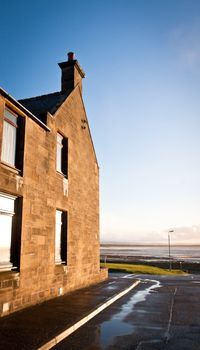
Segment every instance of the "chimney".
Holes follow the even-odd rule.
[[[61,91],[64,92],[67,90],[72,90],[79,84],[82,92],[82,80],[85,76],[85,74],[78,62],[75,58],[75,54],[73,52],[69,52],[68,55],[68,61],[59,63],[58,64],[61,69],[62,73],[61,80]]]

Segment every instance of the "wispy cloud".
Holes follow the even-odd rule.
[[[175,244],[200,244],[200,224],[195,225],[191,226],[170,227],[164,230],[158,231],[150,231],[146,232],[137,230],[138,231],[134,231],[127,230],[124,226],[124,229],[121,228],[116,230],[110,228],[102,231],[101,240],[103,242],[114,242],[144,244],[168,244],[168,230],[174,230],[171,234],[171,241],[172,245]]]
[[[200,225],[198,224],[199,225],[195,225],[188,227],[176,227],[174,228],[174,232],[171,233],[171,238],[173,243],[176,244],[188,244],[200,244]]]
[[[177,64],[183,67],[193,67],[200,64],[200,22],[195,22],[189,25],[180,25],[173,29],[170,34],[170,45],[172,49],[173,55],[174,53],[174,58]]]

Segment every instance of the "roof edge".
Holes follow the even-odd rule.
[[[39,125],[47,131],[50,131],[50,128],[45,124],[41,121],[33,114],[27,109],[19,102],[9,94],[2,88],[0,86],[0,94],[6,98],[17,107],[23,111],[26,114]]]
[[[90,128],[89,122],[86,110],[83,98],[80,88],[79,84],[78,83],[79,92],[81,99],[84,111],[87,121],[87,125],[89,133],[90,139],[91,141],[94,154],[98,168],[99,170],[99,165],[96,152],[93,140],[92,134]]]
[[[56,117],[56,115],[62,107],[62,106],[70,96],[71,95],[75,92],[76,89],[78,89],[82,104],[84,110],[85,116],[87,120],[87,124],[89,135],[91,142],[94,154],[94,156],[99,170],[99,165],[95,148],[91,132],[89,124],[86,110],[83,98],[80,87],[80,84],[78,83],[62,103],[56,111],[57,112],[51,114]]]
[[[39,99],[47,96],[60,94],[62,92],[60,91],[55,91],[57,92],[53,92],[45,94],[34,96],[30,97],[17,100],[20,104],[19,100],[20,101],[24,101],[28,100]]]

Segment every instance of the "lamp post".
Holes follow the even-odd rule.
[[[175,231],[173,230],[169,230],[168,233],[168,245],[169,259],[169,269],[171,272],[171,252],[170,237],[170,233],[173,233]]]

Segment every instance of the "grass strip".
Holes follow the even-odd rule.
[[[114,263],[101,263],[101,266],[104,267],[106,266],[109,270],[109,271],[118,272],[123,272],[134,273],[143,274],[162,275],[181,275],[186,274],[184,271],[180,270],[170,270],[157,267],[153,266],[145,265],[141,265]]]

